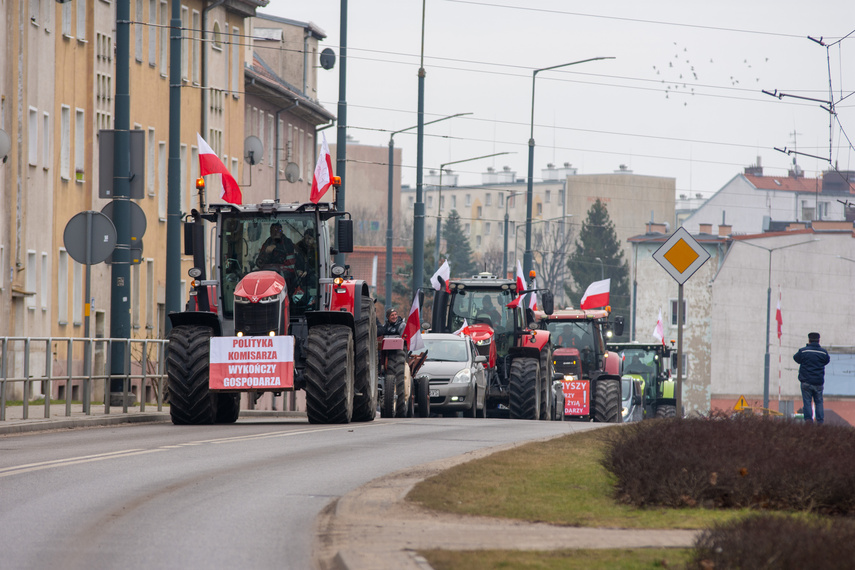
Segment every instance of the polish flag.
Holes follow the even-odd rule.
[[[240,205],[242,202],[242,193],[236,181],[223,163],[204,139],[197,132],[197,142],[199,151],[200,171],[200,175],[203,176],[214,174],[221,174],[222,189],[220,198],[229,203]]]
[[[521,299],[522,293],[525,289],[525,284],[524,275],[521,264],[519,260],[517,260],[516,275],[516,283],[517,297],[506,305],[509,308],[515,308],[518,306]]]
[[[419,350],[425,347],[422,338],[420,324],[420,309],[418,295],[416,295],[414,299],[402,336],[408,345],[408,350],[413,351]]]
[[[322,146],[314,172],[310,197],[311,202],[317,204],[321,198],[329,188],[332,182],[332,165],[330,153],[324,133],[322,131]]]
[[[537,310],[537,296],[535,292],[530,293],[529,308],[532,310]],[[532,289],[537,289],[536,279],[532,279]]]
[[[783,321],[782,317],[781,304],[780,295],[777,304],[776,312],[777,330],[777,336],[780,341],[782,334],[782,327]]]
[[[580,307],[583,310],[604,307],[609,304],[610,278],[603,280],[594,282],[589,285],[581,300]]]
[[[443,281],[447,284],[449,280],[450,276],[450,267],[447,258],[443,263],[430,279],[430,282],[434,289],[438,291],[441,286],[438,278],[442,277]]]
[[[463,323],[460,329],[459,329],[452,334],[454,334],[460,336],[470,336],[471,332],[468,323],[466,319],[464,319]]]
[[[662,319],[662,311],[660,307],[657,322],[652,335],[664,345],[664,331]]]

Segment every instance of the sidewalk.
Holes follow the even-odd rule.
[[[44,405],[28,405],[28,418],[24,419],[24,406],[5,406],[5,421],[0,421],[0,435],[20,434],[40,431],[114,425],[128,423],[157,422],[169,422],[170,418],[168,406],[164,406],[162,411],[157,411],[157,404],[146,404],[145,411],[140,411],[139,404],[128,408],[128,413],[123,412],[123,406],[111,406],[108,414],[106,410],[106,406],[102,404],[90,406],[90,414],[83,413],[83,404],[71,404],[71,415],[68,415],[65,403],[51,403],[49,412],[50,417],[46,419]]]

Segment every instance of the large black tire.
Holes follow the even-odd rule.
[[[539,368],[539,360],[532,358],[515,358],[511,364],[509,382],[509,418],[514,419],[525,419],[536,420],[540,418],[540,393],[538,388]]]
[[[477,408],[478,402],[478,389],[476,384],[473,390],[473,398],[471,404],[471,408],[465,412],[465,416],[472,418],[478,418],[478,412]]]
[[[656,409],[655,418],[674,418],[677,416],[676,409],[676,405],[659,405]]]
[[[361,304],[360,318],[355,324],[355,358],[353,420],[363,422],[372,421],[376,418],[378,393],[377,370],[377,322],[374,301],[369,297],[363,296],[358,300]]]
[[[239,417],[240,407],[240,393],[217,393],[217,400],[216,423],[235,423]]]
[[[552,353],[552,344],[548,342],[541,352],[540,361],[540,415],[539,419],[549,421],[552,417],[554,405],[554,399],[552,391],[553,362]]]
[[[395,392],[393,388],[394,384],[394,379],[391,372],[388,367],[384,374],[383,387],[383,400],[381,408],[381,418],[394,418],[396,414],[396,399]]]
[[[353,417],[354,395],[354,351],[353,334],[349,327],[337,325],[319,325],[311,328],[308,333],[306,353],[306,404],[309,423],[349,423]]]
[[[418,416],[422,418],[426,418],[430,416],[430,403],[429,390],[430,384],[428,378],[424,378],[416,380],[417,390],[416,398],[418,407]]]
[[[619,378],[600,378],[595,381],[595,392],[593,400],[593,414],[595,422],[608,423],[620,423],[622,418],[621,411],[621,386]]]
[[[406,405],[405,382],[406,378],[405,369],[407,365],[406,360],[406,352],[402,350],[396,350],[389,353],[387,357],[386,374],[386,383],[391,389],[391,397],[394,401],[394,411],[393,415],[388,417],[406,417]],[[384,393],[384,399],[388,397]]]
[[[174,425],[192,425],[213,424],[218,419],[217,410],[218,399],[217,394],[209,390],[209,358],[210,348],[209,341],[213,334],[213,328],[195,325],[180,325],[171,329],[167,339],[167,375],[169,391],[170,415]]]

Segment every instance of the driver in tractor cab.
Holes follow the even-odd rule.
[[[475,322],[486,324],[494,328],[500,325],[501,317],[490,296],[484,296],[481,309],[477,313]]]
[[[262,245],[256,260],[256,264],[259,268],[276,271],[284,277],[287,284],[289,295],[293,295],[297,258],[295,246],[292,240],[284,235],[281,223],[275,221],[270,227],[270,235]]]
[[[634,374],[642,376],[645,380],[645,381],[650,379],[652,374],[651,368],[642,361],[638,355],[633,353],[629,357],[624,366],[624,374]]]

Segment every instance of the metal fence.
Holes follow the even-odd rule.
[[[26,337],[0,337],[0,421],[6,421],[7,402],[20,400],[23,407],[23,419],[29,419],[29,407],[42,405],[33,402],[43,398],[44,418],[51,417],[51,399],[64,400],[66,417],[72,414],[72,402],[82,402],[83,413],[90,414],[92,404],[103,398],[106,413],[110,413],[111,404],[121,408],[125,414],[132,407],[145,412],[147,401],[162,411],[166,378],[166,340],[154,339],[129,339]],[[121,406],[111,402],[111,386],[115,380],[122,383]],[[112,357],[115,348],[115,353],[124,354],[121,374],[113,374]]]

